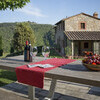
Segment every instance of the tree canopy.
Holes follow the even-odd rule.
[[[4,55],[3,54],[2,43],[2,36],[0,36],[0,56]]]
[[[2,48],[2,37],[0,35],[0,51]]]
[[[34,46],[42,46],[46,44],[45,41],[45,39],[48,40],[49,44],[52,45],[52,41],[54,44],[53,40],[54,42],[54,34],[55,34],[54,30],[53,26],[54,27],[53,25],[43,24],[38,24],[34,22],[28,22],[34,32],[36,38],[36,42],[35,42]],[[13,37],[15,32],[15,28],[17,24],[18,26],[18,23],[0,23],[0,34],[2,37],[2,46],[4,53],[9,53],[11,51],[11,47],[13,47],[12,42]],[[48,38],[45,38],[46,37]]]
[[[24,23],[18,23],[16,27],[13,41],[14,47],[16,51],[23,51],[25,46],[25,43],[27,40],[31,42],[32,46],[34,45],[35,41],[35,37],[34,32],[30,26],[29,23],[22,22]]]
[[[6,10],[7,8],[13,11],[14,9],[21,8],[29,2],[31,1],[29,0],[0,0],[0,10]]]

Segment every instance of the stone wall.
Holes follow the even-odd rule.
[[[100,31],[100,20],[94,18],[81,14],[80,15],[74,16],[73,17],[66,20],[65,21],[65,27],[63,27],[64,23],[60,22],[62,23],[58,23],[58,25],[56,27],[55,41],[57,45],[57,40],[60,46],[61,52],[63,55],[64,53],[64,49],[63,44],[64,38],[66,38],[68,37],[65,37],[64,32],[65,31]],[[80,27],[80,23],[82,23],[83,21],[86,25],[86,29],[81,29]],[[75,43],[75,54],[76,56],[78,52],[77,48],[78,46],[77,45],[79,44]],[[92,43],[88,41],[89,42],[89,46],[88,50],[91,50],[92,46]],[[84,49],[83,46],[84,42],[81,43],[81,48]],[[67,46],[69,47],[68,44]]]
[[[64,40],[64,33],[62,32],[58,32],[57,34],[56,32],[55,40],[56,44],[59,44],[61,53],[64,54],[63,42]]]
[[[65,21],[65,31],[100,31],[100,20],[94,18],[81,14],[82,15],[78,15],[73,17],[66,20]],[[81,22],[85,22],[86,24],[86,29],[83,29],[85,30],[80,29],[80,24]]]

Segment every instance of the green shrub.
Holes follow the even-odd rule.
[[[0,35],[0,56],[3,56],[3,52],[2,45],[2,37]]]
[[[42,47],[44,46],[38,46],[37,49],[38,49],[38,53],[41,53],[42,55]]]
[[[69,47],[67,47],[66,46],[65,51],[66,56],[71,56],[72,54],[72,49]]]
[[[0,56],[3,56],[3,50],[1,48],[0,52]]]

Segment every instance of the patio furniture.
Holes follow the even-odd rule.
[[[52,100],[54,93],[56,85],[57,80],[67,81],[72,82],[84,84],[89,85],[100,87],[100,72],[96,72],[90,71],[80,64],[74,64],[76,65],[72,65],[72,67],[66,67],[66,65],[64,66],[62,66],[58,68],[53,69],[49,71],[45,72],[45,77],[49,78],[53,79],[52,80],[48,96],[43,100]],[[1,69],[5,69],[13,71],[15,71],[15,68],[18,66],[24,65],[28,63],[23,62],[22,58],[21,60],[20,57],[11,57],[13,58],[3,59],[5,60],[0,60],[0,67]],[[35,87],[31,86],[29,86],[29,97],[31,100],[35,100]]]

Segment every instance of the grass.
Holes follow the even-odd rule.
[[[55,49],[50,49],[50,53],[49,57],[52,58],[56,58],[54,57],[61,58],[63,57],[59,55],[60,54],[56,52]],[[43,57],[42,53],[38,53],[37,56]]]
[[[14,72],[12,72],[5,70],[0,69],[0,87],[8,84],[16,81],[17,80],[16,75],[16,73]],[[0,60],[2,58],[4,58],[10,53],[3,53],[3,56],[0,56]]]
[[[3,53],[3,56],[0,56],[0,60],[2,58],[4,58],[10,53]]]
[[[11,72],[6,70],[1,70],[0,68],[0,87],[8,84],[13,82],[17,81],[16,74],[15,72]]]
[[[50,52],[50,57],[53,58],[57,57],[58,58],[62,58],[62,56],[58,55],[60,54],[56,52],[55,49],[51,49]]]

